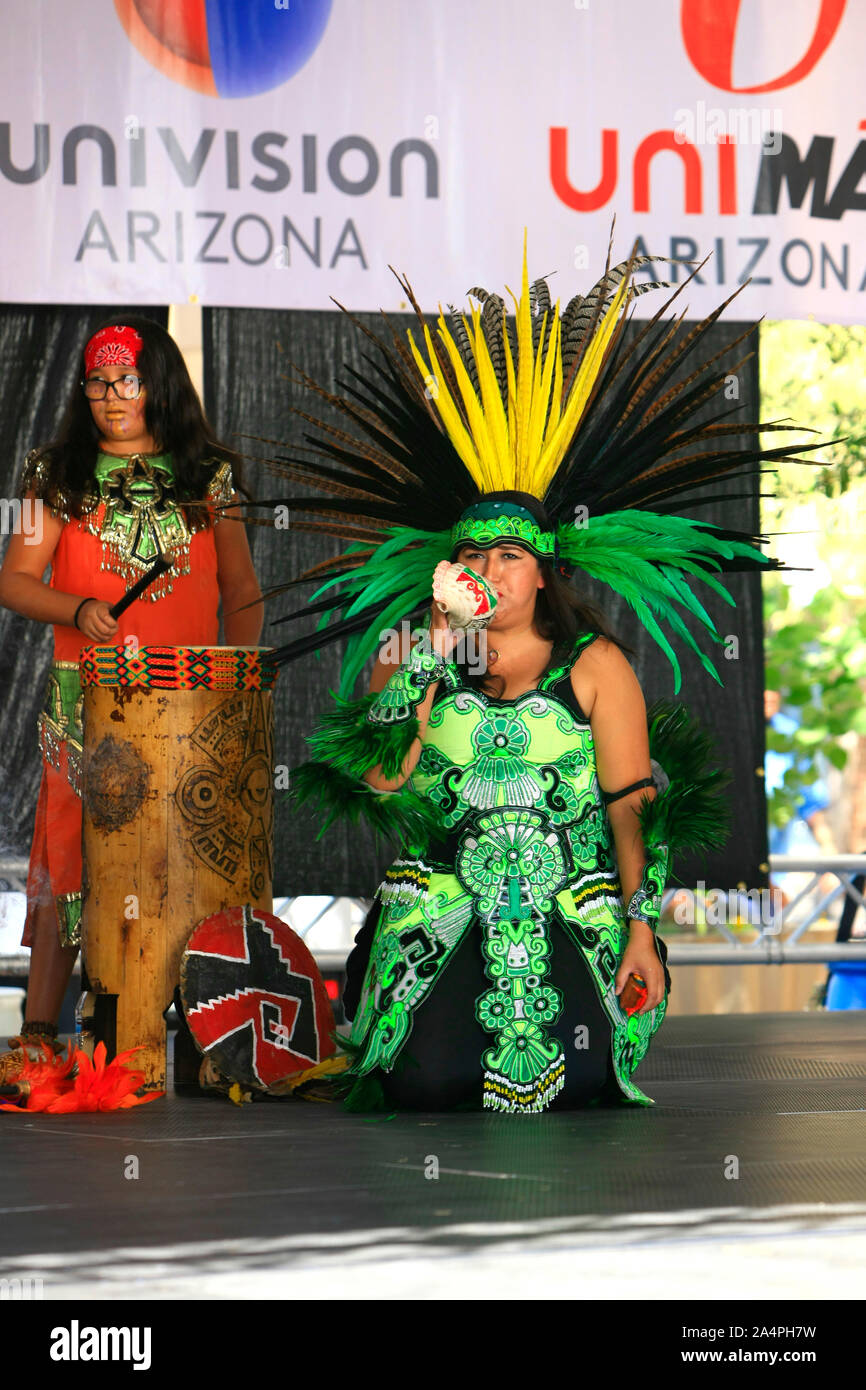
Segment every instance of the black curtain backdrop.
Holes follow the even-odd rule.
[[[213,309],[204,312],[205,393],[208,412],[218,434],[253,460],[268,456],[269,448],[242,435],[282,440],[284,453],[304,443],[305,423],[289,412],[295,406],[328,419],[328,407],[289,375],[293,363],[331,390],[343,364],[360,368],[369,343],[341,312]],[[725,660],[724,648],[699,635],[698,642],[710,655],[725,685],[719,686],[675,638],[672,642],[680,660],[684,680],[678,696],[715,736],[720,762],[732,771],[731,797],[733,833],[724,852],[678,861],[676,879],[689,886],[700,880],[721,889],[766,887],[767,832],[762,770],[764,753],[763,684],[763,628],[760,575],[730,575],[727,586],[737,608],[729,606],[702,585],[695,588],[722,635],[736,637],[736,659]],[[276,893],[372,896],[390,855],[374,853],[369,833],[334,828],[320,841],[314,819],[289,810],[284,795],[277,792],[274,883]],[[305,741],[336,684],[341,651],[335,647],[283,668],[275,694],[275,764],[292,767],[307,757]],[[673,672],[667,659],[625,603],[605,587],[585,579],[581,588],[606,614],[614,630],[634,649],[632,660],[647,700],[673,696]],[[336,552],[336,542],[277,529],[258,513],[264,524],[249,528],[254,560],[263,590]],[[681,512],[701,520],[754,533],[759,532],[759,480],[727,482],[722,500]],[[746,344],[720,361],[729,368],[750,349],[756,355],[735,370],[740,416],[745,421],[759,419],[758,333],[753,326]],[[312,593],[312,585],[270,602],[261,641],[279,645],[290,631],[309,630],[313,624],[269,625]],[[255,496],[269,499],[285,490],[261,462],[249,462],[246,479]],[[705,356],[721,350],[749,325],[732,323],[711,327],[701,347]],[[360,322],[378,332],[382,324],[378,314],[358,314]],[[394,318],[408,327],[417,321],[408,315]],[[691,370],[688,356],[681,367],[684,376]]]
[[[69,393],[79,374],[79,353],[99,323],[111,317],[122,323],[126,314],[142,314],[167,327],[168,308],[106,305],[68,306],[0,305],[0,425],[5,443],[0,464],[0,498],[16,498],[24,457],[30,449],[49,440],[56,430]],[[0,764],[0,857],[29,855],[41,769],[36,740],[36,718],[42,703],[53,644],[52,628],[0,608],[0,715],[3,719]],[[0,554],[5,554],[8,536],[0,535]]]

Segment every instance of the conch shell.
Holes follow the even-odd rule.
[[[443,561],[435,569],[433,579],[433,595],[439,609],[447,615],[449,627],[456,630],[473,631],[486,627],[493,615],[497,601],[496,594],[483,578],[464,565]]]

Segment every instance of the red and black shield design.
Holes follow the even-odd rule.
[[[222,1075],[261,1090],[292,1074],[314,1066],[337,1050],[329,1035],[335,1027],[331,1005],[314,958],[299,936],[277,916],[248,906],[238,906],[215,913],[198,924],[190,936],[181,964],[180,991],[186,1020],[200,1050],[210,1057]]]

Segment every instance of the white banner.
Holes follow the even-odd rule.
[[[461,0],[32,0],[4,4],[0,18],[0,299],[23,302],[116,302],[331,308],[331,297],[356,310],[408,308],[388,265],[405,273],[426,311],[441,301],[462,305],[471,285],[518,290],[523,232],[528,231],[530,276],[552,273],[551,290],[564,299],[587,289],[602,270],[614,213],[616,259],[626,258],[636,237],[651,255],[710,259],[684,297],[691,318],[706,312],[750,277],[728,317],[813,317],[826,322],[863,322],[866,293],[866,113],[862,101],[866,6],[861,0]],[[638,313],[655,312],[657,295],[640,299]],[[660,261],[654,277],[676,278]]]

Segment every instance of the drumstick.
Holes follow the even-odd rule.
[[[171,562],[162,555],[160,555],[149,570],[131,587],[127,590],[123,597],[110,607],[109,611],[112,617],[116,619],[160,576],[171,568]]]

